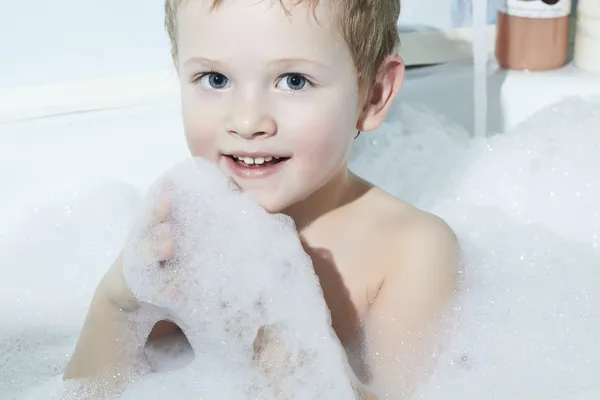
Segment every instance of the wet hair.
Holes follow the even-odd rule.
[[[314,11],[320,1],[331,1],[335,7],[340,31],[351,52],[358,75],[359,86],[362,93],[368,93],[376,80],[379,68],[386,57],[396,51],[400,43],[397,23],[400,13],[400,0],[270,0],[274,2],[279,1],[286,11],[289,13],[288,2],[294,6],[307,1]],[[177,37],[177,11],[182,4],[191,0],[165,0],[165,25],[171,42],[172,52],[175,60],[178,54]],[[217,8],[224,0],[211,0],[213,9]]]

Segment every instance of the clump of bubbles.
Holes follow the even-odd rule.
[[[551,106],[510,132],[483,139],[468,139],[466,132],[419,105],[400,103],[378,133],[360,136],[351,162],[354,170],[391,193],[443,217],[458,234],[463,254],[460,295],[455,305],[454,323],[430,377],[414,395],[414,399],[553,398],[600,382],[600,310],[600,255],[598,251],[600,182],[600,100],[574,98]],[[353,398],[345,357],[330,327],[329,314],[310,263],[289,220],[269,215],[238,191],[211,166],[197,159],[174,167],[150,192],[145,206],[148,210],[166,191],[173,205],[171,220],[178,248],[177,258],[164,269],[141,261],[135,252],[150,226],[145,218],[138,218],[126,250],[126,278],[144,305],[137,317],[150,324],[160,319],[174,319],[183,329],[187,339],[143,349],[153,373],[138,377],[121,398],[187,398],[274,399],[279,394],[293,398]],[[94,265],[92,272],[99,277],[116,250],[116,243],[110,253],[97,244],[94,251],[81,250],[76,270],[87,288],[79,303],[56,292],[52,298],[42,290],[52,277],[41,274],[30,301],[20,300],[20,329],[8,332],[1,352],[9,362],[10,379],[26,379],[34,363],[56,375],[53,358],[73,345],[83,313],[82,306],[95,281],[81,265]],[[80,226],[103,226],[95,219],[106,219],[113,228],[89,243],[107,242],[125,234],[116,215],[128,216],[134,199],[118,200],[124,191],[100,189],[84,218],[75,211],[69,218],[75,228],[71,234],[56,235],[56,222],[68,221],[60,212],[50,210],[47,218],[36,218],[29,230],[39,234],[6,247],[5,260],[25,260],[27,265],[40,265],[50,252],[30,252],[49,238],[66,238],[53,258],[64,260],[74,241],[81,244]],[[263,326],[263,336],[281,344],[276,353],[285,356],[272,362],[284,373],[273,375],[273,366],[255,358],[256,337]],[[59,378],[35,389],[27,399],[78,399],[77,394],[65,395]],[[54,299],[45,310],[60,310],[70,326],[58,327],[48,313],[39,313],[39,299]],[[25,268],[18,276],[24,282],[33,279]],[[12,300],[14,283],[2,290]],[[63,276],[70,275],[71,266],[60,265]],[[30,351],[43,348],[45,361]],[[32,386],[40,379],[22,381]],[[36,333],[44,329],[48,338]],[[22,334],[29,329],[32,337]]]
[[[222,398],[235,399],[262,398],[308,399],[351,398],[353,389],[344,352],[331,327],[330,316],[310,259],[304,251],[292,220],[286,217],[269,214],[228,181],[217,167],[201,159],[195,159],[182,163],[171,170],[150,190],[146,211],[134,227],[124,253],[124,275],[136,296],[144,304],[138,316],[142,321],[168,319],[177,323],[182,329],[194,353],[191,363],[158,378],[150,374],[131,389],[133,398],[163,398],[156,393],[172,396],[175,392],[180,398]],[[171,205],[171,212],[167,218],[176,247],[175,257],[164,266],[147,262],[139,254],[145,238],[149,236],[152,225],[146,217],[157,202],[166,198]],[[261,347],[275,346],[273,357],[261,359]]]
[[[398,115],[413,115],[384,127],[379,138],[361,142],[352,159],[357,172],[380,182],[386,190],[413,201],[416,205],[443,217],[458,235],[463,251],[460,296],[455,306],[455,330],[449,336],[431,377],[413,396],[418,399],[551,398],[593,386],[600,382],[600,349],[596,338],[600,336],[600,255],[598,251],[600,182],[600,99],[570,98],[543,110],[509,132],[482,139],[464,141],[464,131],[418,106],[401,103]],[[378,165],[388,165],[385,175],[368,167],[367,160],[376,156]]]

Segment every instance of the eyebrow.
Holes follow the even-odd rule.
[[[287,58],[283,59],[275,60],[269,62],[269,64],[278,66],[281,65],[285,65],[306,64],[313,65],[318,67],[326,69],[328,67],[327,66],[323,64],[316,61],[306,59],[298,58]]]
[[[297,64],[308,64],[316,66],[323,69],[327,69],[327,66],[321,63],[314,61],[306,59],[298,58],[286,58],[282,59],[272,60],[268,64],[278,66],[285,65],[289,66]],[[202,57],[192,57],[185,62],[185,65],[192,64],[216,65],[219,66],[224,65],[220,61]]]
[[[219,65],[221,64],[219,61],[201,57],[192,57],[185,62],[185,65],[192,64],[215,64]]]

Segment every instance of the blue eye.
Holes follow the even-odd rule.
[[[305,88],[308,83],[309,85],[308,79],[303,76],[299,74],[288,74],[281,79],[280,83],[285,83],[287,87],[285,90],[295,91],[299,91]]]
[[[226,88],[229,82],[228,78],[222,74],[215,72],[207,72],[209,73],[202,74],[199,78],[199,80],[205,87],[215,89],[222,89]]]

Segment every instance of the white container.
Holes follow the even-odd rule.
[[[574,62],[577,67],[583,70],[596,73],[600,73],[600,0],[579,0],[577,12],[577,22],[575,37]]]

